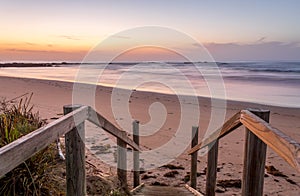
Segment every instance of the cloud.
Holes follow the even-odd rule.
[[[26,60],[30,61],[34,60],[47,61],[58,61],[56,60],[66,61],[70,60],[75,61],[81,61],[84,57],[86,55],[86,51],[69,51],[49,50],[42,50],[24,49],[20,49],[13,47],[15,48],[5,49],[0,50],[1,61],[22,61]]]
[[[35,52],[42,53],[46,53],[51,51],[45,50],[34,50],[22,49],[12,48],[8,48],[10,49],[5,49],[5,51],[14,52],[24,52],[28,53],[26,52],[31,53]]]
[[[112,37],[112,38],[125,39],[131,39],[131,37],[126,36],[114,35],[110,37]]]
[[[264,42],[262,41],[266,40],[267,37],[263,37],[259,38],[256,42]]]
[[[216,60],[274,60],[300,60],[300,47],[299,42],[281,42],[277,41],[269,42],[265,42],[259,41],[261,42],[250,43],[252,44],[232,43],[208,43],[204,44],[208,50]],[[261,38],[260,40],[265,40]]]
[[[23,46],[33,48],[36,46],[39,47],[41,46],[43,47],[45,46],[51,48],[49,47],[54,47],[54,45],[49,43],[41,44],[30,42],[22,42],[18,43],[0,43],[3,49],[5,47],[9,47],[11,48],[6,50],[18,50],[20,48],[25,47]]]
[[[53,47],[53,44],[40,44],[29,42],[25,42],[25,45],[32,46],[42,46]]]
[[[198,47],[202,48],[204,46],[199,43],[193,43],[192,45],[196,47]]]
[[[38,44],[30,42],[25,42],[26,46],[27,45],[33,46],[38,45]]]
[[[29,53],[50,53],[48,54],[53,53],[74,53],[74,54],[79,52],[80,53],[84,53],[87,51],[75,51],[69,52],[69,51],[53,50],[45,50],[35,49],[37,50],[29,49],[24,49],[12,48],[8,48],[10,49],[5,49],[1,51],[14,52]]]
[[[59,36],[55,36],[57,37],[65,39],[77,41],[82,40],[82,38],[78,36],[63,35],[57,35]]]

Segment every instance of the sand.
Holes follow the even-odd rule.
[[[173,139],[180,121],[180,106],[179,99],[173,95],[163,94],[148,92],[133,91],[128,101],[129,110],[133,118],[139,120],[142,128],[142,125],[152,120],[158,122],[162,121],[162,127],[149,136],[141,137],[141,144],[144,151],[151,151],[156,149]],[[73,83],[43,80],[0,77],[0,97],[9,100],[25,93],[34,93],[32,103],[39,112],[42,117],[48,119],[49,122],[61,116],[63,105],[72,104],[72,97]],[[243,153],[244,147],[244,129],[243,126],[220,140],[219,148],[218,173],[218,180],[240,180],[242,176]],[[256,108],[267,109],[271,111],[270,120],[271,124],[285,133],[297,141],[300,141],[300,109],[270,106],[241,102],[229,101],[226,106],[225,120],[240,110],[248,108]],[[300,188],[300,173],[295,170],[274,152],[268,148],[266,165],[272,165],[284,174],[287,177],[275,176],[269,174],[265,176],[264,193],[267,195],[298,195]],[[173,186],[184,186],[183,180],[190,168],[190,156],[185,153],[189,148],[189,143],[185,143],[185,148],[180,151],[180,156],[172,157],[169,159],[175,159],[170,163],[177,166],[181,165],[185,169],[177,169],[178,174],[175,173],[174,177],[164,177],[165,174],[171,170],[167,168],[160,168],[148,170],[141,176],[146,184],[158,182]],[[111,137],[102,132],[101,133],[96,129],[94,125],[87,123],[86,128],[88,131],[87,145],[90,150],[93,147],[92,153],[97,154],[98,157],[113,157],[115,149],[114,142]],[[98,86],[94,97],[96,110],[111,122],[124,124],[124,126],[131,127],[131,122],[123,122],[127,119],[121,115],[112,113],[111,100],[112,88],[106,87]],[[213,107],[219,115],[225,108],[217,108],[211,105],[210,99],[201,97],[199,103],[201,113],[199,122],[200,128],[199,141],[203,136],[207,128],[210,117],[216,115],[211,113]],[[197,184],[199,192],[204,192],[205,188],[205,178],[206,156],[198,156],[198,168],[199,176],[197,179]],[[109,164],[105,164],[101,158],[96,158],[89,155],[87,159],[107,174],[115,173],[116,169]],[[224,188],[218,186],[219,195],[240,195],[242,189],[234,187],[228,187]],[[184,107],[188,109],[187,114],[192,114],[186,121],[193,123],[195,119],[194,114],[196,107],[186,98],[183,103]],[[164,105],[165,109],[155,113],[149,114],[148,109],[151,103],[159,102]],[[132,185],[132,173],[128,172],[129,185]],[[191,127],[196,124],[191,124],[186,133],[189,138],[191,131]],[[121,105],[117,106],[122,108],[122,91],[119,91]],[[146,169],[152,165],[149,161],[143,165]],[[160,154],[156,160],[153,156],[153,168],[160,157]],[[97,145],[105,146],[105,149],[101,148],[102,152],[97,149]],[[157,128],[155,124],[151,124],[154,130]],[[159,107],[162,105],[154,104],[153,107]],[[93,139],[92,135],[98,133]],[[113,160],[110,164],[115,164]]]

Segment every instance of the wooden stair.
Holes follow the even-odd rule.
[[[133,193],[134,196],[194,196],[194,194],[184,187],[179,187],[161,186],[146,186],[146,185],[141,188]]]

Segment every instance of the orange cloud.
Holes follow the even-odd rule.
[[[89,47],[87,46],[60,45],[50,43],[46,43],[40,44],[42,43],[26,42],[20,43],[0,43],[0,61],[24,61],[22,60],[31,61],[55,61],[59,60],[66,61],[68,60],[73,61],[81,61],[84,57],[89,49]]]

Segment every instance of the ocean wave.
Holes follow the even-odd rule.
[[[281,73],[300,73],[300,69],[272,69],[266,68],[264,69],[249,69],[249,71],[254,72],[274,72],[278,73],[276,72]]]

